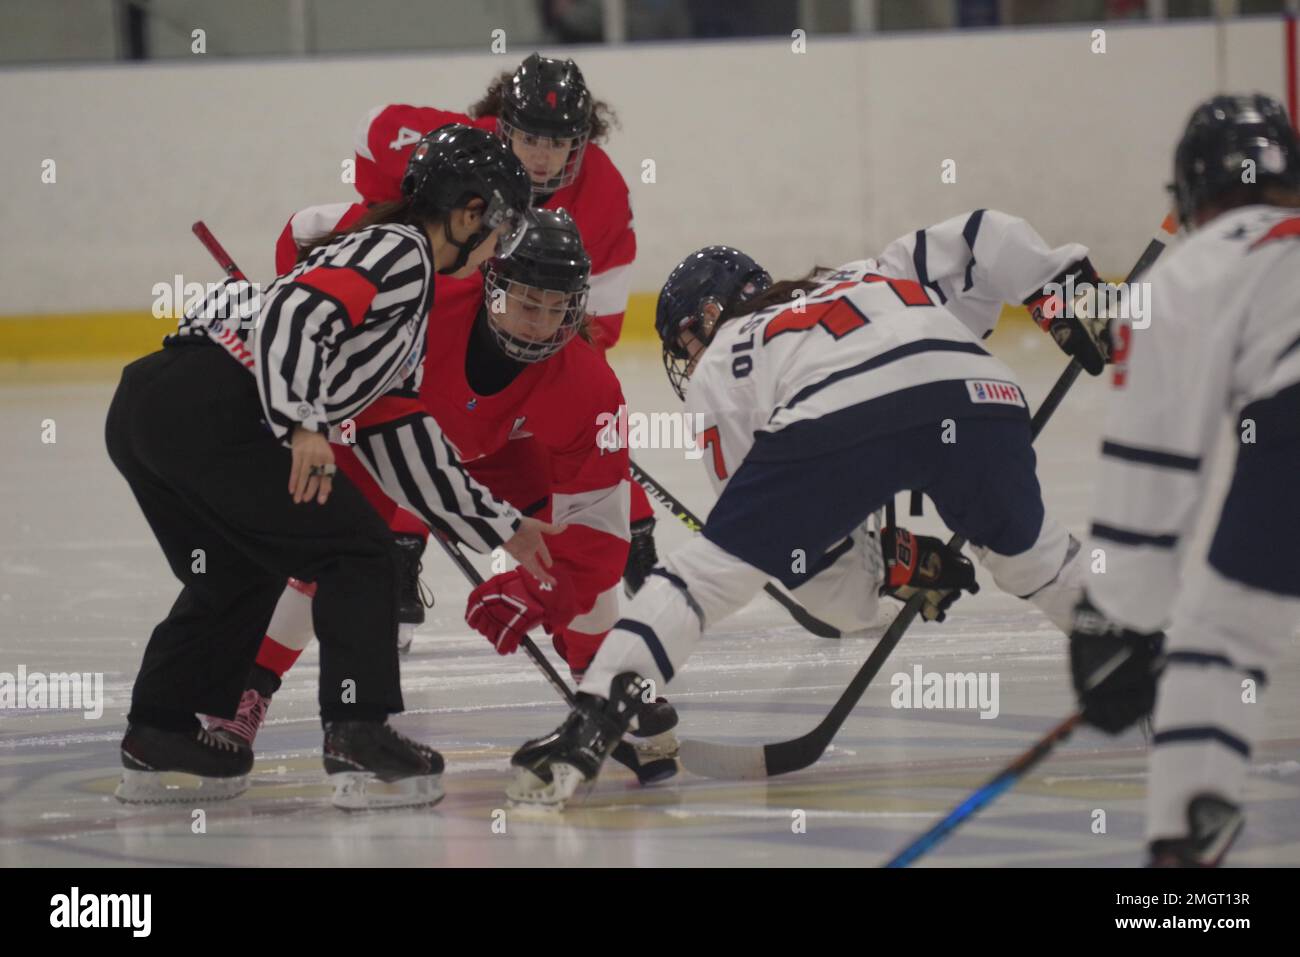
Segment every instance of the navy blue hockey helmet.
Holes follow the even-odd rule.
[[[721,316],[765,290],[772,282],[771,275],[751,257],[734,248],[720,245],[702,248],[686,257],[671,272],[661,290],[656,308],[655,327],[663,346],[664,364],[671,386],[679,398],[684,398],[686,382],[693,366],[692,357],[681,339],[682,332],[689,332],[704,344],[711,341],[717,325],[717,317],[711,318],[704,313],[710,304],[716,306]]]
[[[1300,142],[1284,108],[1274,99],[1262,94],[1239,96],[1220,95],[1207,100],[1194,110],[1176,149],[1174,163],[1174,181],[1169,187],[1175,198],[1179,220],[1186,227],[1199,211],[1231,191],[1239,191],[1252,185],[1274,184],[1289,189],[1300,189]]]

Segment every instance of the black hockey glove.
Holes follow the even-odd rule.
[[[1100,289],[1101,281],[1087,257],[1067,267],[1056,277],[1024,301],[1033,319],[1056,343],[1065,353],[1077,360],[1090,375],[1099,376],[1111,356],[1108,320],[1095,317],[1097,298],[1083,296],[1090,284],[1095,294]],[[1067,294],[1074,289],[1072,299]]]
[[[1161,657],[1164,633],[1139,633],[1123,627],[1109,620],[1093,606],[1086,595],[1075,608],[1074,624],[1070,637],[1071,673],[1085,722],[1110,734],[1118,734],[1151,712],[1154,705],[1157,679],[1163,664]]]
[[[920,614],[926,621],[944,621],[949,606],[959,598],[963,590],[976,594],[979,590],[971,561],[939,539],[931,536],[916,536],[906,529],[890,526],[881,530],[881,544],[886,566],[886,580],[880,591],[905,602],[918,592],[924,592],[925,598]]]

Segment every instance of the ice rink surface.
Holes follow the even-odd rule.
[[[766,782],[724,783],[686,774],[646,790],[612,762],[583,806],[547,816],[507,810],[503,793],[510,754],[523,740],[551,730],[566,714],[555,693],[523,655],[500,659],[461,619],[468,586],[435,547],[425,556],[426,576],[438,599],[401,669],[407,710],[394,724],[445,753],[447,798],[436,808],[350,815],[329,806],[316,704],[317,652],[310,647],[273,701],[248,792],[232,802],[147,810],[119,805],[112,796],[131,685],[147,636],[179,591],[126,486],[106,457],[101,429],[119,366],[0,370],[0,422],[5,440],[0,479],[0,672],[103,672],[108,703],[98,721],[71,711],[0,710],[0,865],[13,866],[282,865],[293,866],[878,865],[1073,709],[1063,639],[1033,607],[997,592],[984,572],[980,595],[961,599],[945,624],[913,626],[820,763],[803,772]],[[1085,729],[926,859],[925,866],[1132,866],[1141,863],[1146,746],[1138,731],[1113,739]],[[754,744],[796,737],[818,723],[868,654],[882,628],[834,642],[804,634],[774,602],[762,596],[712,634],[667,693],[680,710],[682,737]],[[1236,865],[1300,865],[1300,648],[1290,635],[1287,657],[1261,698],[1269,714],[1267,734],[1256,746],[1248,793],[1248,827],[1230,862]],[[1084,376],[1039,442],[1039,470],[1049,507],[1077,534],[1086,526],[1105,388]],[[890,702],[892,675],[922,671],[997,674],[1000,713],[983,720],[977,710],[895,709]],[[1065,360],[1041,333],[1018,327],[996,336],[996,349],[1020,374],[1032,404],[1044,396]],[[655,355],[629,345],[613,353],[632,410],[676,410]],[[712,498],[701,464],[671,450],[633,450],[634,458],[696,510],[705,514]],[[690,534],[661,510],[658,537],[661,555]],[[55,442],[41,442],[47,420],[54,420]],[[194,833],[198,808],[205,812],[205,833]],[[933,519],[912,520],[914,530],[934,529]],[[1105,833],[1094,833],[1098,810],[1105,812]]]

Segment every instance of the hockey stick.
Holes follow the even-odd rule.
[[[530,636],[524,635],[519,644],[538,668],[571,708],[576,707],[577,702],[573,692],[537,646]],[[431,528],[431,537],[435,538],[452,561],[475,587],[482,584],[484,580],[478,571],[466,557],[457,544],[440,531]],[[621,739],[610,756],[634,772],[643,784],[647,780],[642,778],[642,767],[636,749]]]
[[[1083,720],[1082,712],[1075,712],[1053,728],[1033,745],[954,808],[951,812],[889,860],[884,866],[888,868],[906,867],[941,842],[964,821],[992,802],[1003,793],[1010,789],[1057,746],[1065,741]],[[1088,683],[1088,690],[1096,687],[1129,659],[1133,651],[1125,649],[1119,651],[1093,673]]]
[[[192,226],[192,231],[226,273],[230,279],[237,281],[248,281],[247,278],[237,266],[229,255],[212,234],[204,222],[200,220],[195,222]]]
[[[634,462],[629,461],[632,476],[647,492],[667,508],[693,532],[699,532],[704,526],[691,511]],[[842,633],[837,629],[813,616],[796,601],[783,593],[770,583],[766,583],[763,590],[784,607],[799,625],[818,637],[836,639],[842,637]]]
[[[884,866],[888,868],[906,867],[938,844],[963,822],[1015,785],[1026,773],[1040,762],[1059,744],[1065,741],[1082,721],[1081,713],[1076,712],[1056,726],[1037,742],[953,809],[950,813],[888,861]]]
[[[788,773],[806,768],[818,760],[918,613],[925,599],[924,593],[917,593],[906,603],[826,717],[809,732],[798,738],[766,745],[725,745],[686,739],[681,740],[679,757],[685,767],[693,773],[709,777],[733,779],[755,779]],[[1032,418],[1031,441],[1036,438],[1082,369],[1073,358]],[[1124,281],[1128,284],[1149,268],[1164,250],[1168,240],[1158,235],[1152,239]],[[1167,236],[1175,231],[1173,218],[1167,216],[1160,230]],[[962,536],[954,536],[947,546],[958,551],[966,544]]]
[[[232,280],[247,281],[246,277],[203,222],[196,221],[191,230]],[[548,680],[560,693],[570,707],[577,705],[574,694],[540,651],[530,637],[526,636],[521,641],[522,647]],[[453,562],[475,586],[483,583],[482,577],[457,546],[438,531],[431,529],[432,536],[437,539]],[[634,748],[621,740],[611,756],[634,771],[641,780],[640,762]]]

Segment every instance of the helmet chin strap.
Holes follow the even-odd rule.
[[[437,270],[439,274],[448,275],[453,274],[463,268],[467,264],[470,253],[486,239],[486,234],[481,230],[462,243],[455,240],[452,234],[450,226],[450,217],[444,218],[444,236],[446,241],[458,250],[457,258],[450,266]]]

